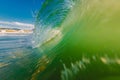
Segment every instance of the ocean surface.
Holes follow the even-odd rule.
[[[33,35],[19,36],[1,36],[0,39],[0,80],[120,80],[120,22],[119,24],[120,18],[120,0],[44,0],[42,7],[38,11],[35,18],[36,18],[34,33]]]
[[[29,35],[25,34],[27,35],[13,35],[15,34],[11,35],[7,34],[9,35],[6,35],[0,36],[0,53],[5,52],[9,52],[9,50],[14,51],[19,48],[23,48],[31,46],[31,38],[32,40],[31,35],[27,34]]]
[[[31,57],[27,55],[30,55],[32,52],[32,34],[22,34],[18,35],[12,34],[13,35],[6,34],[8,35],[4,35],[0,36],[0,80],[21,80],[24,79],[23,73],[27,75],[24,71],[25,71],[28,73],[28,71],[25,70],[28,70],[29,70],[29,71],[29,73],[31,68],[28,67],[31,67],[27,64],[29,64],[29,61],[27,60],[32,60],[27,58]],[[16,71],[19,70],[23,70],[23,68],[27,68],[22,72],[17,74]],[[18,78],[14,76],[18,75],[20,76],[19,79],[16,79]],[[32,55],[31,55],[31,56],[35,57]],[[27,78],[26,76],[25,78]]]

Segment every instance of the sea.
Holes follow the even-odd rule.
[[[16,35],[12,34],[14,35],[6,35],[0,36],[0,58],[1,60],[4,56],[4,58],[8,56],[8,55],[12,55],[9,53],[15,52],[19,49],[24,49],[28,47],[31,47],[32,45],[32,39],[30,34],[20,35]]]
[[[31,45],[31,40],[32,42],[31,37],[31,35],[30,34],[20,35],[16,35],[12,34],[14,35],[6,35],[0,36],[0,53],[2,54],[3,53],[7,53],[12,51],[16,51],[16,49],[21,48],[30,47]],[[10,50],[10,51],[9,52],[9,50]]]
[[[28,76],[31,72],[32,74],[33,67],[31,66],[34,66],[30,64],[32,64],[30,60],[34,58],[30,58],[35,56],[30,54],[32,54],[32,34],[20,34],[18,35],[14,34],[10,35],[8,34],[6,35],[1,35],[0,38],[0,80],[21,80],[25,79],[25,80],[29,78],[25,76]],[[20,79],[17,79],[18,78]]]

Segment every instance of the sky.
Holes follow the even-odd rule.
[[[29,23],[29,25],[33,25],[35,20],[34,16],[36,11],[38,11],[40,8],[44,0],[0,0],[0,27],[4,27],[2,26],[6,27],[9,26],[7,27],[12,27],[14,24],[14,28],[15,26],[18,27],[22,26],[21,27],[23,26],[20,24],[24,24],[24,25],[23,29],[24,28],[26,23],[27,27]],[[10,23],[12,24],[9,24]]]

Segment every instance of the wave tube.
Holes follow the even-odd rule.
[[[119,80],[120,78],[120,68],[119,70],[120,62],[120,31],[120,22],[119,24],[120,18],[120,1],[116,0],[45,0],[41,9],[40,9],[36,18],[35,40],[35,47],[39,49],[47,56],[49,60],[51,60],[50,64],[41,72],[38,74],[36,79],[45,80],[97,80]]]

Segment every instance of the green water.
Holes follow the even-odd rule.
[[[43,53],[43,58],[41,58],[45,64],[41,66],[39,66],[32,77],[32,80],[85,80],[119,80],[120,78],[120,41],[120,21],[120,0],[75,0],[74,4],[70,9],[67,5],[67,13],[66,10],[65,13],[67,14],[60,14],[64,12],[59,13],[54,13],[55,9],[61,10],[61,8],[65,10],[66,8],[62,8],[64,6],[57,8],[55,8],[55,4],[57,7],[57,2],[56,2],[52,4],[52,0],[46,0],[46,3],[44,4],[37,17],[37,22],[42,21],[41,25],[36,23],[36,30],[38,30],[37,34],[39,32],[45,37],[36,36],[38,37],[37,42],[41,41],[43,44],[38,43],[40,47],[37,47],[38,50]],[[46,9],[51,10],[51,13],[46,13]],[[61,15],[64,16],[61,20],[59,19]],[[43,31],[42,32],[37,29],[42,29]],[[53,27],[49,28],[52,24]],[[64,0],[67,1],[71,1],[69,0]],[[65,4],[62,5],[66,5],[66,2]]]
[[[116,77],[112,76],[114,77],[109,77],[101,79],[99,80],[120,80],[120,77]]]

